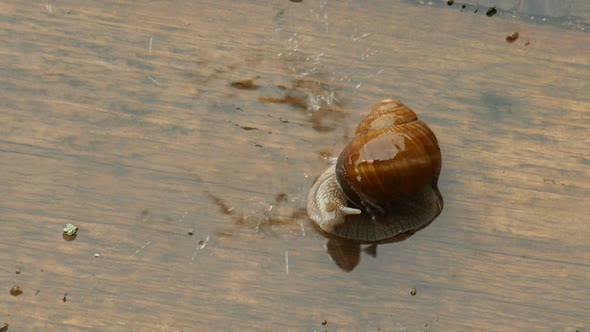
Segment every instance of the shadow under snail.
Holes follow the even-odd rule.
[[[413,232],[426,226],[439,215],[442,210],[443,200],[437,187],[437,183],[441,168],[441,153],[436,137],[430,128],[418,118],[412,110],[399,101],[387,99],[374,105],[371,111],[356,128],[354,138],[341,152],[335,165],[331,165],[314,183],[307,196],[307,210],[310,217],[324,232],[341,237],[366,242],[373,242],[386,240],[403,233]]]

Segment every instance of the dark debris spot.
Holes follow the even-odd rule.
[[[23,292],[22,288],[20,286],[16,285],[14,285],[10,290],[10,294],[13,296],[18,296],[22,294]]]
[[[142,210],[140,214],[140,219],[141,217],[142,221],[145,221],[149,216],[149,209],[145,208],[147,209]]]
[[[230,120],[229,123],[246,131],[256,130],[260,130],[258,128],[249,126],[243,126],[235,123]]]
[[[447,4],[448,6],[452,6],[454,4],[454,0],[449,0],[448,2],[447,0]]]
[[[494,6],[492,7],[491,7],[487,10],[486,15],[487,17],[491,17],[495,15],[497,12],[496,7]]]
[[[208,192],[205,192],[210,199],[214,204],[218,206],[223,214],[231,215],[234,213],[233,208],[229,207],[224,201],[224,200]]]
[[[248,80],[242,80],[231,82],[230,85],[231,87],[242,90],[257,90],[261,87],[257,86],[254,81],[250,79],[246,79]]]
[[[288,197],[286,193],[280,193],[276,195],[275,200],[276,203],[286,202],[288,201]]]
[[[244,126],[240,126],[240,128],[247,131],[254,130],[258,130],[258,128],[254,127]]]
[[[297,97],[289,95],[287,95],[282,97],[278,97],[262,96],[258,98],[259,102],[264,103],[284,104],[288,104],[294,107],[303,109],[307,109],[308,107],[308,103],[302,98]]]
[[[335,128],[331,126],[327,126],[319,123],[312,126],[313,129],[319,132],[330,132],[334,130]]]
[[[517,40],[519,36],[519,32],[515,32],[510,35],[506,36],[506,42],[511,43],[512,43]]]

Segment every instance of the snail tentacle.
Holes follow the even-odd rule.
[[[363,212],[359,209],[345,206],[342,206],[341,205],[340,210],[343,215],[353,215],[360,214]]]

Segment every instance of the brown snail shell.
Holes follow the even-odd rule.
[[[354,138],[343,150],[339,156],[336,168],[336,174],[338,182],[346,197],[358,207],[377,207],[384,203],[412,194],[421,189],[438,176],[441,168],[441,155],[437,140],[434,134],[426,124],[417,118],[416,114],[401,102],[392,100],[385,100],[373,106],[372,110],[357,127]]]
[[[316,181],[309,192],[307,209],[310,217],[324,231],[344,237],[365,241],[378,241],[424,227],[438,215],[442,209],[442,198],[437,188],[437,182],[441,167],[441,153],[436,137],[430,128],[416,116],[414,112],[399,101],[387,99],[374,105],[371,111],[357,127],[354,138],[342,151],[336,164],[329,167]]]

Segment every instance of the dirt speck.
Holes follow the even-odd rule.
[[[281,193],[277,194],[275,198],[275,202],[278,203],[286,202],[288,201],[288,197],[287,194],[283,192],[284,193]]]
[[[147,221],[149,219],[150,215],[149,209],[145,208],[147,209],[142,210],[140,214],[140,220],[143,222]]]
[[[511,43],[512,43],[517,40],[519,36],[519,32],[515,32],[510,35],[506,36],[506,42]]]
[[[22,288],[20,286],[16,285],[14,285],[10,290],[10,294],[13,296],[18,296],[22,294],[23,292]]]

